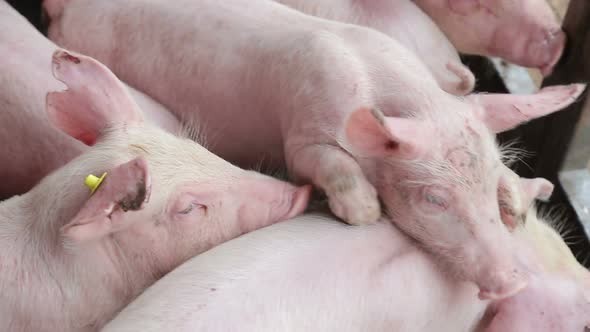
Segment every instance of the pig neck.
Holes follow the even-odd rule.
[[[0,304],[0,330],[23,331],[93,331],[99,328],[120,309],[128,303],[153,281],[153,276],[127,258],[112,235],[105,240],[73,246],[65,245],[59,229],[70,220],[88,198],[88,190],[77,179],[83,178],[82,174],[90,174],[90,170],[86,171],[79,167],[65,177],[59,173],[50,175],[26,195],[11,198],[0,205],[1,238],[0,249],[0,294],[12,304],[4,309]],[[54,186],[61,182],[62,187],[49,190],[48,186]],[[64,194],[48,195],[47,192]],[[75,179],[68,182],[63,179]]]

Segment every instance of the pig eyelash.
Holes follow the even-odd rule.
[[[200,208],[206,210],[206,207],[200,204],[193,203],[189,203],[191,204],[185,209],[178,212],[180,214],[186,215],[190,213],[196,208]]]
[[[187,208],[183,210],[178,212],[180,214],[188,214],[194,209],[194,205],[192,202]]]
[[[429,194],[425,194],[425,200],[429,203],[438,206],[442,208],[446,208],[447,206],[445,200],[437,196]]]

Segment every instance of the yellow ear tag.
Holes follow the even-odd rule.
[[[85,185],[90,189],[92,195],[95,191],[96,191],[103,181],[107,174],[108,173],[104,172],[100,178],[99,178],[94,175],[91,174],[86,177],[85,181]]]

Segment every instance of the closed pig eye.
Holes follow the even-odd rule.
[[[196,209],[201,209],[205,211],[206,211],[206,206],[200,204],[194,203],[196,202],[191,202],[186,208],[182,210],[177,212],[179,214],[188,215]]]
[[[445,201],[440,197],[434,195],[428,194],[427,195],[426,193],[425,198],[428,203],[436,205],[441,207],[445,207]]]
[[[437,186],[437,187],[432,186],[426,188],[423,192],[423,199],[431,209],[434,209],[438,211],[443,211],[448,208],[448,204],[447,200],[444,196],[448,196],[448,192],[444,189]]]

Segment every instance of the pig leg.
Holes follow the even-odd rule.
[[[324,190],[329,200],[329,204],[333,213],[350,224],[357,225],[376,222],[381,213],[376,191],[372,184],[367,180],[356,160],[339,147],[326,144],[309,145],[295,151],[286,149],[287,160],[291,172],[299,179],[311,180],[315,185]]]

